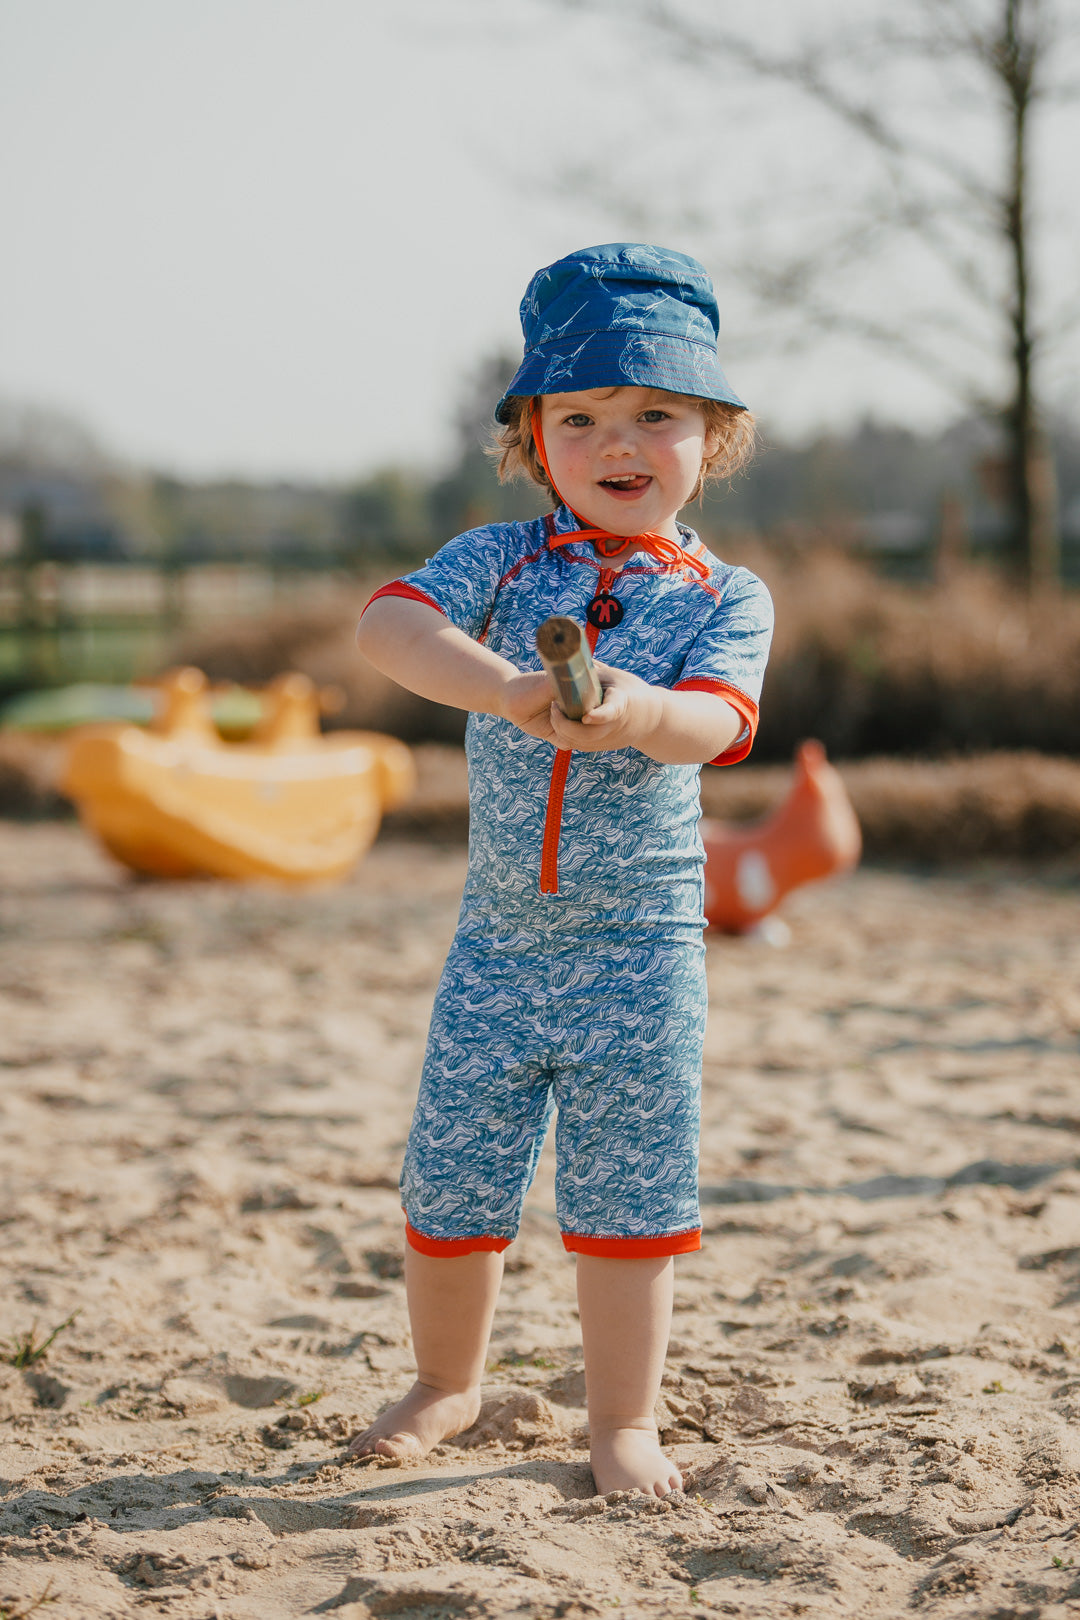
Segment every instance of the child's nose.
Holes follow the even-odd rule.
[[[636,439],[632,424],[613,424],[606,429],[601,439],[602,452],[609,456],[633,455],[636,447]]]

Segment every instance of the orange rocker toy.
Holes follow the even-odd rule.
[[[125,722],[81,727],[69,742],[62,786],[75,801],[82,821],[116,858],[143,875],[170,878],[210,876],[238,881],[269,880],[284,883],[325,882],[343,877],[374,840],[383,810],[402,804],[414,787],[415,773],[409,749],[395,738],[367,732],[319,733],[319,714],[331,697],[298,672],[282,675],[260,694],[258,721],[245,740],[228,744],[212,722],[208,681],[200,669],[171,670],[159,680],[160,710],[146,729]]]
[[[823,744],[810,739],[797,750],[794,781],[786,799],[767,817],[745,828],[703,819],[701,829],[706,854],[705,877],[705,911],[709,924],[723,932],[742,935],[760,924],[790,891],[803,884],[852,869],[860,858],[862,843],[859,824],[840,775],[827,761]]]

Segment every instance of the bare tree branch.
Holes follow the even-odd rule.
[[[910,329],[900,329],[883,322],[819,304],[811,304],[807,310],[817,328],[839,336],[853,338],[894,354],[933,377],[965,407],[980,415],[995,415],[998,402],[976,383],[951,367],[939,351],[913,337]]]
[[[1051,331],[1033,319],[1030,178],[1031,125],[1034,109],[1080,98],[1080,89],[1063,70],[1064,52],[1080,39],[1080,22],[1052,0],[891,0],[899,19],[875,7],[869,19],[783,49],[760,43],[761,36],[705,21],[680,0],[550,0],[573,12],[628,19],[660,41],[668,57],[730,82],[740,72],[788,87],[836,121],[876,162],[876,182],[860,182],[857,219],[845,221],[850,208],[836,208],[828,241],[816,230],[799,254],[749,259],[745,250],[732,270],[766,307],[799,311],[818,332],[842,333],[908,360],[960,397],[989,411],[994,405],[952,358],[966,342],[994,352],[1010,369],[1010,399],[996,410],[1008,429],[1015,554],[1031,580],[1049,580],[1057,569],[1053,492],[1038,404],[1036,360],[1047,353]],[[903,320],[864,312],[850,295],[854,272],[895,243],[913,243],[947,273],[980,327],[975,334],[950,311],[926,311],[908,301]],[[924,134],[938,125],[934,117],[901,121],[883,88],[890,72],[912,68],[936,74],[948,114],[959,96],[995,124],[1003,149],[999,179],[990,179],[957,153],[954,140]]]
[[[1058,311],[1034,331],[1033,342],[1037,349],[1044,353],[1061,344],[1080,329],[1080,297],[1063,309]]]
[[[746,37],[726,29],[703,29],[663,0],[561,0],[577,11],[617,14],[622,21],[628,14],[664,36],[673,54],[702,71],[734,61],[761,78],[787,83],[827,110],[885,156],[908,165],[913,156],[951,181],[989,220],[1000,208],[1003,196],[947,148],[934,147],[890,124],[875,101],[853,97],[835,83],[836,68],[859,52],[856,43],[831,40],[826,44],[807,44],[799,51],[788,55],[766,51]]]

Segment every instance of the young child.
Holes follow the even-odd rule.
[[[505,1249],[513,1239],[550,1117],[557,1110],[557,1212],[566,1249],[575,1254],[593,1468],[597,1492],[637,1488],[660,1495],[681,1487],[678,1469],[661,1453],[653,1415],[669,1336],[675,1254],[698,1249],[697,1146],[705,994],[699,794],[700,763],[734,763],[750,751],[771,630],[771,603],[760,580],[720,561],[675,516],[711,475],[726,476],[750,453],[753,420],[718,368],[716,303],[708,276],[695,260],[653,246],[616,243],[575,252],[534,276],[521,307],[526,356],[498,407],[504,477],[522,470],[551,492],[555,509],[540,521],[487,525],[452,539],[423,568],[375,593],[360,622],[358,644],[373,665],[416,693],[469,710],[470,849],[460,920],[434,1004],[425,1064],[401,1182],[407,1223],[406,1282],[418,1377],[409,1393],[350,1443],[356,1455],[417,1456],[474,1422]],[[535,650],[535,630],[553,613],[584,623],[605,691],[602,704],[576,723],[558,711]]]

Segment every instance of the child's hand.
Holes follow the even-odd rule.
[[[559,747],[587,751],[603,751],[642,746],[661,723],[663,712],[663,693],[629,672],[597,662],[596,666],[603,688],[603,703],[578,721],[568,720],[555,704],[551,704],[548,717],[552,739]]]
[[[551,742],[556,742],[551,715],[555,707],[552,700],[552,690],[546,674],[516,673],[508,679],[502,692],[501,711],[503,716],[529,735]]]
[[[531,736],[553,743],[557,748],[597,752],[633,747],[660,763],[685,764],[714,759],[731,746],[745,726],[743,715],[717,694],[699,691],[674,691],[650,685],[629,672],[597,662],[596,666],[603,688],[603,703],[578,722],[567,719],[552,700],[547,675],[514,673],[501,685],[497,711]]]
[[[528,734],[552,743],[558,748],[588,751],[602,751],[638,745],[654,729],[661,716],[662,694],[630,673],[597,662],[596,667],[604,688],[603,702],[580,722],[569,721],[552,699],[551,687],[545,674],[516,674],[508,680],[502,694],[501,713]]]

